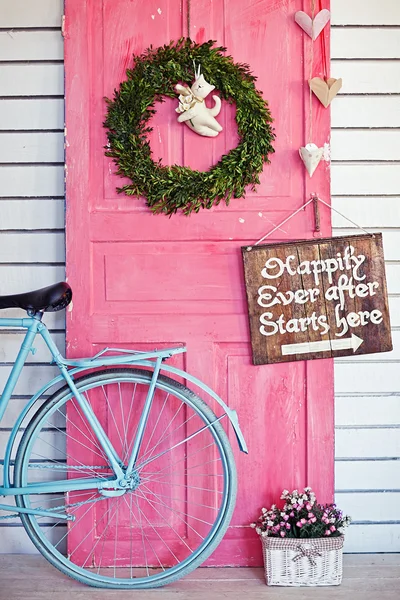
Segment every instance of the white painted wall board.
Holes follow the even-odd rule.
[[[7,97],[0,100],[0,130],[6,131],[60,129],[64,128],[64,101],[60,98],[45,98],[63,95],[64,83],[63,64],[47,63],[28,64],[30,60],[59,61],[64,57],[61,31],[45,31],[45,27],[60,27],[64,0],[14,0],[10,3],[3,0],[0,4],[0,27],[13,29],[10,31],[0,31],[0,61],[6,61],[0,64],[0,96]],[[29,270],[29,262],[37,260],[49,263],[64,261],[63,235],[59,232],[51,233],[47,230],[64,228],[64,201],[52,197],[64,195],[64,173],[62,169],[40,166],[0,167],[0,193],[4,199],[0,199],[0,230],[43,230],[42,233],[7,233],[0,236],[0,261],[27,263],[26,267],[14,265],[0,265],[0,294],[27,291],[64,279],[64,267],[34,266]],[[0,135],[0,162],[54,163],[63,161],[63,135],[22,133],[10,135]],[[57,369],[31,362],[48,359],[42,341],[37,339],[38,353],[28,358],[31,366],[26,367],[16,390],[20,394],[31,394],[52,375],[57,374]],[[7,527],[0,523],[0,552],[36,552],[22,527]],[[11,361],[22,335],[7,335],[2,332],[0,343],[0,361]],[[51,329],[63,330],[65,326],[65,311],[45,314],[44,320]],[[27,400],[12,399],[3,425],[10,425],[18,410]],[[23,317],[26,313],[17,309],[1,310],[1,317]],[[64,347],[64,332],[54,336],[59,347]],[[0,365],[0,390],[8,368]],[[41,28],[41,31],[16,31],[15,28]],[[54,535],[61,537],[66,531],[55,527]],[[0,456],[4,453],[4,433],[0,442]],[[33,196],[46,196],[45,200]]]
[[[386,273],[387,284],[388,294],[400,294],[400,264],[392,263],[386,263],[385,267]]]
[[[372,552],[381,553],[400,552],[400,524],[390,525],[356,525],[352,524],[346,532],[345,536],[344,553],[361,553]],[[383,597],[382,592],[378,596]]]
[[[368,128],[400,127],[400,103],[397,96],[384,95],[370,96],[345,96],[339,94],[331,104],[331,122],[332,128],[342,127],[355,128],[367,127]]]
[[[391,323],[391,327],[400,327],[400,297],[398,296],[389,296],[389,310]]]
[[[350,160],[365,161],[385,161],[400,160],[400,135],[399,131],[395,129],[389,130],[375,130],[363,131],[351,129],[353,130],[333,130],[331,136],[331,159],[334,161],[345,161]],[[337,165],[332,165],[333,171]]]
[[[42,288],[64,280],[65,274],[65,270],[63,266],[33,265],[25,265],[17,266],[0,264],[0,295],[23,293],[27,291]]]
[[[0,198],[0,231],[9,230],[19,230],[23,231],[27,230],[56,229],[64,229],[64,199],[24,199],[6,200]]]
[[[384,256],[386,261],[400,261],[400,247],[399,243],[400,235],[400,229],[389,229],[375,228],[368,230],[372,233],[382,233],[383,238]],[[351,229],[343,228],[336,228],[332,231],[334,236],[349,236],[362,234],[363,232],[355,228]],[[350,201],[356,200],[354,198]]]
[[[64,137],[63,133],[47,132],[30,132],[0,133],[0,163],[47,163],[64,162]]]
[[[28,65],[22,64],[14,65],[11,63],[5,64],[0,64],[0,96],[44,96],[63,95],[64,91],[64,68],[62,64],[42,64],[40,63]]]
[[[337,78],[342,78],[343,85],[339,94],[363,94],[376,93],[381,94],[400,93],[400,63],[396,61],[367,60],[363,61],[351,60],[334,60],[331,66],[331,76]]]
[[[12,197],[43,196],[48,197],[64,195],[64,166],[21,166],[2,166],[0,169],[0,192],[3,197]]]
[[[63,0],[3,0],[0,4],[0,19],[1,27],[6,28],[21,27],[59,27],[61,24],[61,16],[63,12]]]
[[[63,42],[61,30],[20,31],[0,30],[0,61],[26,61],[28,56],[30,61],[37,60],[63,60]],[[0,25],[2,27],[1,20]]]
[[[335,58],[351,59],[352,58],[370,59],[381,58],[394,59],[400,57],[400,38],[398,28],[355,28],[347,27],[345,28],[332,28],[331,33],[331,56]]]
[[[25,98],[23,99],[4,99],[0,100],[0,130],[31,130],[54,129],[64,129],[64,100],[56,98],[52,99],[38,98]]]
[[[61,263],[65,262],[65,236],[63,232],[30,233],[7,233],[3,232],[1,239],[0,263]]]
[[[0,529],[1,542],[0,547],[0,554],[38,554],[38,551],[28,537],[25,531],[22,527],[4,527]],[[52,540],[52,544],[58,544],[59,540],[65,535],[66,529],[62,526],[49,530],[49,533],[46,533],[46,538]],[[64,554],[66,550],[64,541],[56,547]]]
[[[400,365],[397,363],[376,363],[373,365],[366,363],[351,363],[337,362],[335,365],[335,392],[350,395],[355,393],[362,394],[374,393],[378,394],[383,393],[400,392]],[[382,353],[382,358],[390,353]],[[398,434],[400,444],[400,430]]]
[[[400,4],[395,0],[381,0],[377,2],[369,0],[331,0],[331,25],[400,25]]]
[[[332,204],[333,208],[339,211],[359,225],[366,228],[400,227],[400,197],[393,197],[373,196],[369,197],[349,198],[344,192],[344,196],[332,197]],[[333,211],[332,216],[332,224],[333,228],[348,228],[352,226],[348,221]],[[336,172],[340,165],[333,165],[332,169]]]
[[[336,461],[335,466],[335,490],[366,489],[374,489],[378,490],[387,489],[400,489],[400,460],[384,461],[375,460],[377,461]],[[397,515],[396,520],[399,520]]]
[[[336,458],[341,458],[354,457],[352,458],[400,457],[400,429],[396,428],[388,429],[372,429],[337,429],[335,434],[336,448]]]
[[[377,395],[371,396],[337,396],[335,402],[335,422],[336,426],[367,425],[400,425],[400,389],[396,395],[390,396]],[[395,345],[396,347],[400,332],[396,331],[396,340]]]
[[[66,459],[65,446],[65,442],[66,442],[64,433],[53,429],[49,429],[42,432],[35,442],[35,454],[39,457],[46,457],[51,459],[64,460]],[[4,447],[8,439],[9,432],[0,430],[0,446]],[[19,442],[22,435],[22,431],[19,431],[16,437],[16,442],[11,454],[11,458],[14,459]]]
[[[3,333],[4,330],[0,330],[0,362],[10,363],[14,361],[20,348],[22,342],[25,334],[12,332]],[[50,363],[52,357],[45,343],[41,337],[37,336],[34,345],[36,349],[35,354],[29,353],[27,360],[28,363],[42,363],[40,362]],[[65,333],[53,333],[52,338],[61,353],[64,353],[65,347]]]
[[[356,164],[336,164],[332,166],[331,175],[331,192],[333,196],[356,195],[371,195],[375,196],[384,195],[394,195],[399,193],[400,169],[400,164]],[[399,72],[399,83],[400,81],[400,70]]]
[[[9,402],[2,421],[2,429],[11,429],[14,425],[17,419],[29,401],[25,398],[12,398]],[[58,411],[55,411],[49,419],[49,423],[58,427],[65,427],[65,416]],[[44,395],[42,399],[35,404],[35,408],[30,413],[27,422],[42,405],[45,400],[45,398],[52,394],[50,390]],[[44,473],[39,472],[39,476],[43,477]],[[50,473],[48,478],[51,478]],[[55,391],[55,387],[53,391]]]
[[[400,505],[400,493],[377,493],[379,492],[367,493],[360,492],[356,493],[335,493],[335,501],[340,508],[346,514],[350,515],[354,521],[394,521],[398,520],[398,508]]]
[[[58,368],[53,366],[42,366],[39,368],[32,365],[27,365],[24,368],[13,392],[16,396],[28,395],[32,396],[44,385],[59,374]],[[11,367],[0,365],[0,387],[3,389],[10,371]],[[5,436],[1,437],[1,431],[0,433],[0,448],[4,448]]]

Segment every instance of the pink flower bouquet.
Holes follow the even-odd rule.
[[[352,517],[346,516],[333,504],[324,505],[317,503],[315,494],[310,487],[306,487],[303,492],[283,490],[281,497],[285,502],[283,508],[279,509],[276,505],[272,505],[270,509],[263,508],[259,519],[251,525],[259,535],[286,538],[308,538],[337,537],[344,534],[344,528],[350,524]]]

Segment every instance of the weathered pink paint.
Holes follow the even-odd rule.
[[[74,291],[73,307],[67,314],[68,356],[91,354],[99,345],[158,346],[162,344],[187,344],[188,352],[184,367],[211,385],[237,411],[249,446],[248,457],[235,449],[239,476],[239,496],[231,528],[208,564],[245,566],[262,564],[258,539],[247,526],[257,515],[260,507],[277,500],[282,489],[312,485],[323,502],[333,498],[333,368],[330,360],[252,367],[240,246],[256,241],[303,203],[312,191],[329,199],[329,166],[322,162],[310,181],[297,152],[307,141],[311,39],[295,24],[294,13],[298,10],[310,11],[309,3],[295,0],[199,0],[191,3],[191,35],[198,43],[212,38],[226,47],[236,62],[249,63],[275,119],[276,151],[270,166],[266,166],[256,193],[249,190],[245,199],[188,217],[177,215],[170,218],[151,215],[142,199],[116,195],[115,188],[122,183],[114,174],[114,164],[103,156],[106,137],[102,125],[105,113],[104,95],[110,97],[131,64],[131,55],[152,44],[158,46],[186,34],[186,2],[159,0],[66,0],[66,26],[65,45],[67,128],[67,274]],[[154,117],[151,144],[155,158],[205,170],[238,141],[233,109],[225,104],[218,119],[225,129],[216,139],[202,138],[176,122],[175,103],[167,101]],[[313,237],[314,224],[312,204],[271,237],[273,241]],[[313,142],[320,146],[329,140],[329,113],[313,95]],[[329,51],[327,26],[314,44],[314,76],[323,76],[322,47]],[[330,212],[321,208],[321,236],[330,235]],[[329,0],[322,0],[316,8],[329,8]]]

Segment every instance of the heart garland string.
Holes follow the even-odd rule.
[[[317,16],[322,15],[318,21],[315,15],[315,0],[312,0],[311,7],[311,19],[306,13],[299,11],[295,16],[296,21],[312,39],[310,47],[310,79],[312,79],[314,58],[314,41],[318,36],[329,21],[330,15],[329,10],[325,13],[321,10]],[[312,177],[322,158],[324,153],[324,148],[320,148],[312,141],[313,135],[313,114],[312,91],[310,87],[309,98],[309,127],[308,140],[305,146],[299,148],[299,155],[310,177]]]

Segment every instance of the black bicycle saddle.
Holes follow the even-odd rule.
[[[25,293],[5,296],[0,296],[0,309],[11,308],[19,308],[27,310],[51,312],[55,312],[66,308],[72,299],[72,291],[69,285],[65,282],[61,282],[44,288]]]

